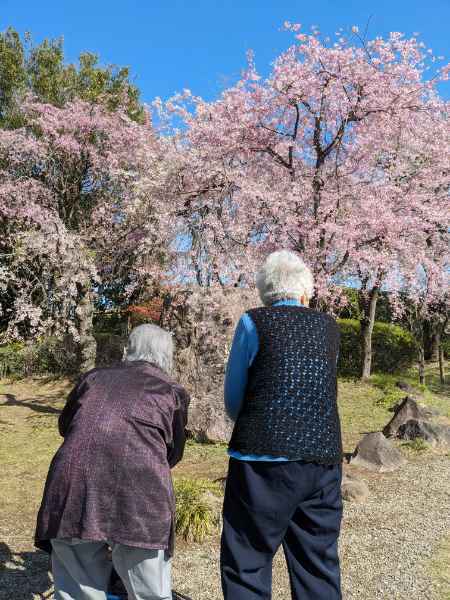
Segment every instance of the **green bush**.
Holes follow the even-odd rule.
[[[18,379],[33,375],[47,374],[60,375],[70,375],[77,372],[78,362],[76,347],[73,341],[68,337],[61,339],[53,337],[44,337],[31,344],[26,344],[15,342],[0,347],[0,376]]]
[[[27,344],[16,342],[0,346],[0,378],[8,377],[16,379],[34,375],[49,374],[63,376],[76,374],[79,366],[79,357],[77,347],[71,337],[68,336],[62,339],[54,337],[44,337],[32,343]],[[107,366],[122,359],[125,339],[120,336],[107,333],[99,333],[95,335],[97,343],[97,366]]]
[[[405,393],[398,387],[393,386],[384,390],[384,394],[374,402],[375,405],[381,407],[388,409],[392,408],[394,406],[405,397]]]
[[[18,342],[15,342],[0,346],[0,378],[10,377],[13,378],[18,378],[23,377],[26,369],[25,360],[24,344]]]
[[[76,345],[68,335],[66,338],[62,339],[51,337],[41,338],[36,344],[28,347],[28,357],[30,374],[43,374],[70,375],[76,373],[78,369],[78,355]]]
[[[410,368],[416,359],[416,347],[413,337],[405,330],[399,326],[387,323],[375,322],[372,340],[372,371],[377,372],[394,373]],[[361,373],[362,359],[362,354],[360,336],[360,325],[359,321],[347,319],[339,319],[338,323],[341,331],[341,343],[338,370],[339,374],[345,376],[357,376]]]
[[[126,322],[120,312],[103,312],[99,311],[95,313],[93,321],[94,330],[95,334],[110,334],[120,336],[123,334],[126,328]]]
[[[201,542],[218,526],[219,516],[214,508],[214,504],[210,498],[215,498],[219,503],[219,488],[210,482],[203,480],[181,479],[175,481],[174,486],[175,491],[176,507],[175,530],[177,534],[187,541]]]
[[[342,319],[354,319],[358,320],[362,317],[361,298],[361,289],[349,287],[344,287],[343,290],[347,303],[345,307],[340,309],[339,316]],[[376,309],[376,322],[392,323],[393,315],[388,293],[384,292],[380,292],[378,298]]]

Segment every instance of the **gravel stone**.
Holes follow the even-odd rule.
[[[371,496],[363,503],[344,503],[344,514],[340,544],[343,600],[441,600],[442,597],[430,577],[428,563],[444,537],[450,530],[450,480],[448,476],[450,465],[449,456],[430,456],[407,464],[401,470],[391,473],[371,474],[368,481]],[[210,543],[202,547],[179,548],[174,561],[174,588],[196,600],[221,600],[219,564],[217,543]],[[285,600],[290,597],[288,577],[282,552],[278,552],[274,562],[273,599]]]

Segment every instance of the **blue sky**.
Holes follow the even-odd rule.
[[[353,24],[363,29],[370,17],[369,36],[385,35],[390,31],[402,31],[409,35],[420,31],[421,38],[435,53],[450,58],[450,0],[317,0],[310,2],[298,0],[127,0],[120,2],[116,0],[0,0],[0,30],[12,25],[21,32],[30,31],[37,42],[46,37],[64,36],[67,59],[73,62],[83,50],[98,52],[102,62],[129,66],[145,101],[149,102],[156,96],[166,98],[186,87],[207,99],[215,99],[224,88],[236,80],[245,64],[247,49],[254,50],[257,69],[264,75],[268,72],[272,60],[292,42],[291,35],[280,30],[285,20],[302,23],[305,31],[316,24],[324,35],[331,35],[340,27],[349,30]],[[445,97],[450,98],[449,85],[440,89]]]

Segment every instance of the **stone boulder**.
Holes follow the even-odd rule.
[[[344,500],[351,502],[361,503],[366,501],[370,494],[369,489],[366,483],[362,480],[353,475],[344,472],[342,480],[342,496]]]
[[[253,289],[236,288],[224,290],[194,287],[175,290],[162,319],[162,326],[173,333],[175,344],[175,367],[174,378],[189,391],[193,400],[189,412],[188,429],[193,437],[200,440],[226,442],[230,438],[232,426],[225,414],[223,399],[223,385],[228,354],[232,341],[235,327],[243,311],[259,304],[257,290]]]
[[[417,394],[417,393],[414,387],[408,383],[403,381],[396,381],[396,386],[403,391],[404,391],[409,395],[413,395]]]
[[[362,467],[375,472],[389,472],[397,469],[405,464],[406,460],[402,453],[384,436],[382,432],[373,432],[365,435],[359,443],[350,459],[350,464]]]
[[[432,407],[425,406],[421,405],[423,406],[420,406],[422,413],[424,419],[430,419],[434,417],[438,417],[441,416],[441,412],[437,409]]]
[[[426,422],[416,419],[410,419],[399,427],[397,435],[400,439],[409,440],[420,438],[427,442],[433,446],[441,445],[450,446],[450,426],[442,424],[437,424]]]
[[[394,415],[387,425],[384,427],[383,432],[384,436],[389,437],[396,436],[398,431],[399,427],[411,419],[423,420],[426,416],[424,410],[417,403],[414,399],[407,395],[394,409]]]
[[[217,407],[212,403],[194,402],[189,411],[189,419],[186,429],[189,436],[197,441],[202,443],[215,442],[227,443],[230,439],[233,427],[233,423],[226,415],[222,407]]]

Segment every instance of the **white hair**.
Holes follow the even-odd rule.
[[[174,347],[172,335],[158,326],[153,324],[143,324],[134,328],[130,333],[124,355],[124,360],[131,361],[143,360],[154,364],[170,375],[173,367],[173,351]]]
[[[313,294],[314,284],[312,272],[300,257],[296,253],[286,250],[281,250],[272,253],[268,256],[256,276],[256,283],[260,297],[264,305],[269,305],[281,299],[298,299],[305,295],[309,300]]]

